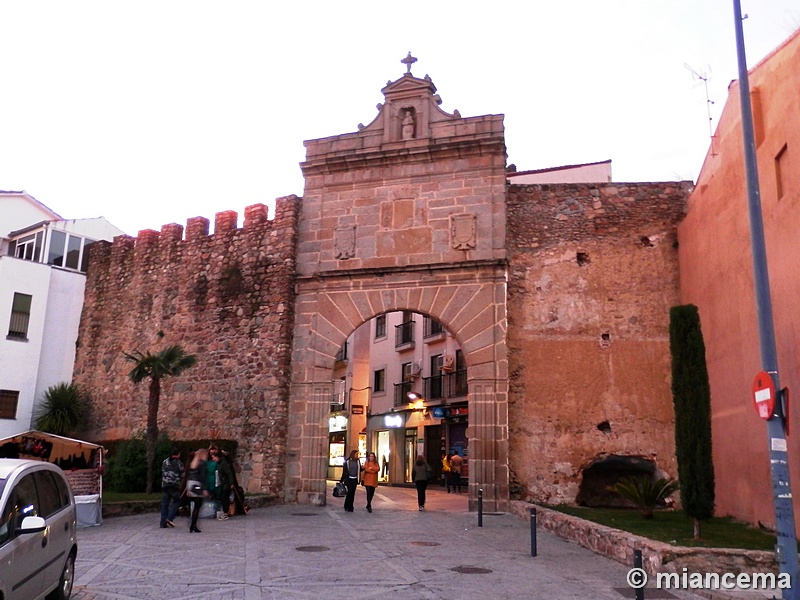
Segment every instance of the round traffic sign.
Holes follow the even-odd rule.
[[[774,413],[776,396],[774,382],[770,374],[765,371],[761,371],[755,377],[753,385],[753,392],[754,406],[759,417],[766,420],[770,419]]]

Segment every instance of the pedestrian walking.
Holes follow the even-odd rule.
[[[200,448],[195,452],[188,469],[186,487],[186,492],[192,503],[190,532],[197,533],[201,532],[197,527],[197,522],[203,499],[209,495],[206,486],[208,450],[204,448]]]
[[[461,493],[461,476],[464,460],[455,450],[450,458],[450,465],[452,481],[452,484],[454,492]]]
[[[355,495],[359,480],[361,469],[358,450],[353,450],[344,464],[342,474],[341,480],[347,488],[347,492],[344,503],[344,510],[350,512],[354,512],[354,505]]]
[[[162,493],[162,497],[160,523],[161,528],[174,527],[174,520],[177,514],[180,504],[180,491],[183,474],[184,466],[180,458],[180,450],[177,448],[173,448],[170,456],[162,462],[162,479],[161,483]]]
[[[447,492],[448,494],[451,493],[451,472],[450,461],[451,453],[449,452],[445,454],[443,452],[442,465],[442,477],[446,486]]]
[[[424,511],[426,496],[426,491],[429,480],[433,478],[433,471],[427,463],[422,455],[419,454],[412,469],[412,480],[414,481],[417,491],[419,511]]]
[[[367,455],[367,459],[363,467],[363,477],[362,482],[366,491],[366,509],[370,514],[372,511],[372,502],[378,483],[378,474],[380,469],[375,452],[369,452]]]

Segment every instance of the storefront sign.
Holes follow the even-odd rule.
[[[443,418],[445,415],[445,409],[441,407],[433,407],[431,410],[432,414],[434,418]]]
[[[329,417],[329,432],[341,431],[346,430],[348,420],[346,416],[338,415]]]
[[[393,415],[385,415],[384,420],[384,425],[387,427],[394,427],[392,428],[402,427],[403,423],[403,418],[399,415],[391,414]]]
[[[362,405],[352,405],[351,409],[351,413],[354,415],[360,415],[364,414],[364,406]]]
[[[460,416],[467,415],[468,413],[468,407],[458,407],[454,408],[450,408],[448,411],[449,416],[453,417],[454,416]]]

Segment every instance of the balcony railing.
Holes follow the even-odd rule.
[[[8,334],[8,338],[26,339],[28,330],[30,315],[29,313],[17,312],[12,311],[11,316]]]
[[[394,401],[393,406],[397,407],[410,403],[407,394],[412,391],[413,382],[409,381],[394,384]]]
[[[398,348],[402,346],[410,345],[414,343],[414,320],[408,321],[395,326],[395,347]]]
[[[444,333],[442,325],[437,321],[435,319],[425,318],[423,328],[423,337],[427,339],[428,338],[439,336]]]
[[[424,390],[423,394],[426,400],[446,399],[460,397],[464,397],[468,395],[467,370],[448,373],[444,373],[423,379]]]

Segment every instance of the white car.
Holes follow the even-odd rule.
[[[0,600],[31,600],[43,598],[58,600],[67,600],[71,595],[74,579],[74,565],[77,552],[75,500],[62,470],[54,464],[39,461],[2,458],[0,462],[0,554]]]

